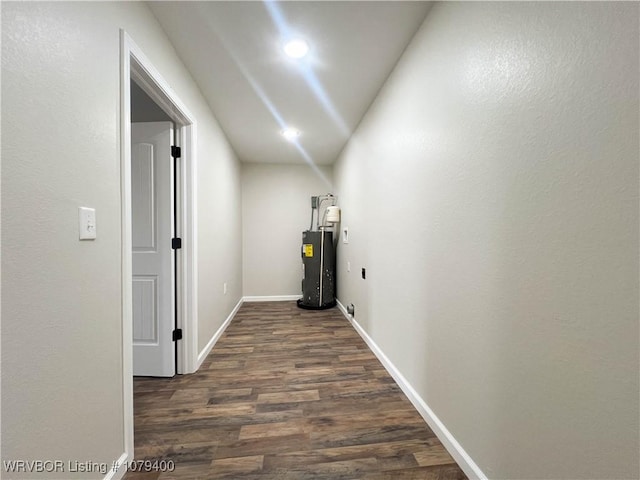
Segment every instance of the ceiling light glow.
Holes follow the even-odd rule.
[[[298,137],[300,136],[300,131],[294,128],[289,127],[289,128],[282,130],[281,134],[289,141],[293,141]]]
[[[284,44],[283,49],[286,54],[290,57],[295,59],[299,59],[304,57],[308,53],[309,49],[308,44],[304,40],[298,39],[293,39]]]

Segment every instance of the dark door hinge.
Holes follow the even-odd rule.
[[[175,341],[180,340],[183,338],[182,329],[174,329],[172,333],[172,340]]]
[[[172,249],[181,249],[182,247],[182,239],[180,238],[172,238],[172,244],[171,242]]]
[[[175,158],[180,158],[181,156],[181,147],[177,146],[171,146],[171,156]]]

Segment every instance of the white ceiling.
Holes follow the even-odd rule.
[[[148,3],[199,86],[240,159],[245,162],[330,164],[334,162],[429,10],[431,2],[399,1],[350,2],[346,1],[230,2],[161,2]],[[310,46],[310,53],[302,60],[289,59],[282,50],[283,39],[290,36],[303,37]],[[294,144],[285,140],[279,132],[286,125],[299,129],[302,133]]]

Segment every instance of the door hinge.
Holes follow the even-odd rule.
[[[174,329],[172,333],[172,340],[175,341],[180,340],[183,338],[182,329]]]
[[[182,239],[180,238],[172,238],[172,244],[171,242],[172,249],[181,249],[182,245]]]
[[[181,156],[181,147],[177,146],[171,146],[171,156],[175,158],[180,158]]]

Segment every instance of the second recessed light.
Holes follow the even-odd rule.
[[[303,57],[308,53],[309,49],[307,42],[301,39],[294,39],[285,43],[283,47],[284,52],[290,57],[295,59],[299,59]]]
[[[293,141],[300,136],[300,131],[294,128],[288,127],[290,128],[283,129],[281,133],[287,140],[292,141]]]

